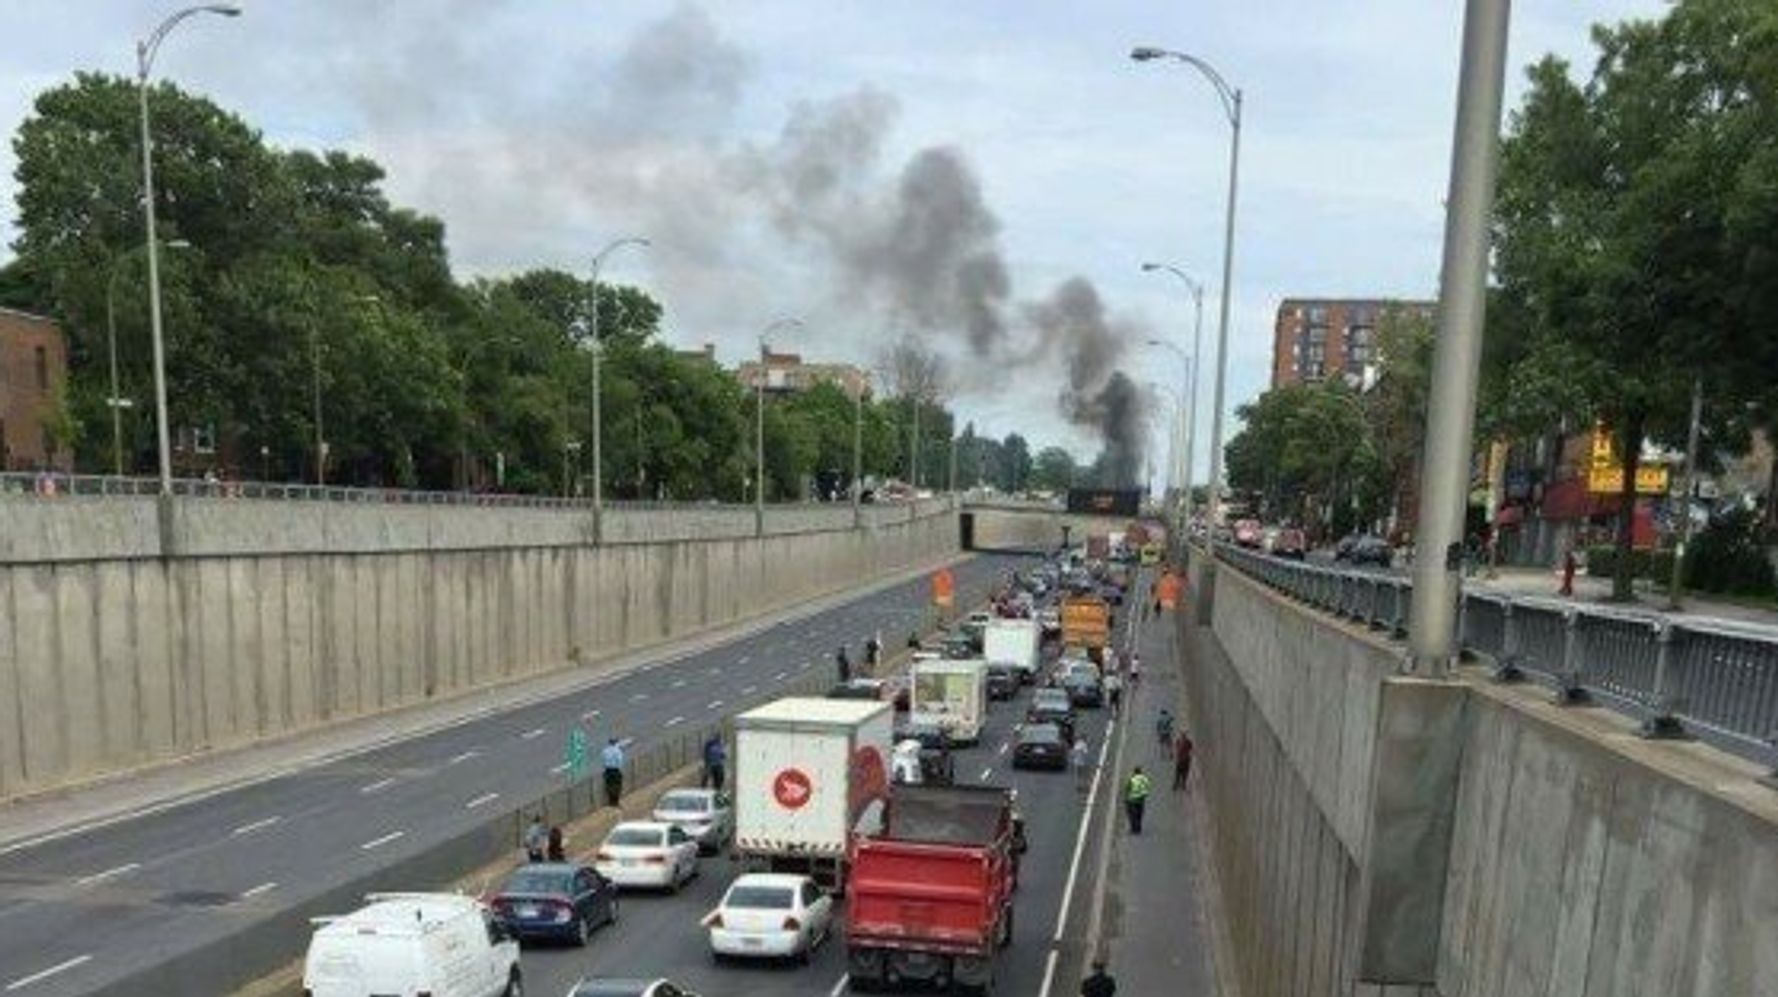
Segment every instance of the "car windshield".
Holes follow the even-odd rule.
[[[558,870],[539,870],[521,869],[511,875],[505,883],[502,892],[509,894],[564,894],[568,892],[571,876],[569,872]]]
[[[794,907],[794,891],[788,887],[748,885],[743,884],[732,887],[722,905],[726,907],[741,909],[757,909],[786,910]]]
[[[708,810],[708,799],[702,795],[692,794],[668,794],[660,799],[656,808],[661,811],[679,813],[702,813]]]
[[[655,828],[633,827],[620,827],[613,830],[606,840],[606,844],[616,846],[639,847],[657,847],[662,845],[664,832]]]

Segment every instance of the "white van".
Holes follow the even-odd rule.
[[[372,997],[376,995],[424,993],[436,997],[516,997],[523,992],[518,943],[507,935],[488,909],[475,898],[452,894],[420,893],[385,893],[366,896],[367,906],[344,916],[313,919],[317,926],[305,958],[303,981],[305,997]]]

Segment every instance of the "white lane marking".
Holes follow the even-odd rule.
[[[564,762],[553,767],[549,770],[550,774],[561,774],[566,772],[570,767],[572,763]]]
[[[490,792],[466,802],[465,809],[474,809],[498,799],[500,795],[498,792]]]
[[[624,737],[616,742],[619,748],[626,748],[635,742],[635,737]]]
[[[581,717],[584,720],[591,720],[600,716],[601,711],[597,709],[592,709],[582,714]]]
[[[787,677],[787,672],[781,672],[776,673],[773,677],[775,681],[781,681]]]
[[[741,696],[749,696],[755,693],[757,686],[750,685],[743,688],[741,691]]]
[[[362,787],[358,790],[362,794],[369,794],[374,793],[392,784],[396,780],[392,777],[382,779]]]
[[[674,716],[663,724],[664,727],[671,727],[683,722],[685,718],[682,716]]]
[[[471,749],[449,759],[446,763],[447,766],[453,766],[478,757],[480,753],[478,750]]]
[[[738,664],[745,665],[749,663],[751,659],[751,655],[742,655],[738,660]]]
[[[836,983],[829,993],[829,997],[839,997],[846,992],[846,989],[849,984],[849,974],[843,974]]]
[[[998,754],[1003,755],[1007,754],[1011,746],[1011,742],[1005,742],[998,748]]]
[[[244,835],[276,824],[282,821],[281,816],[272,816],[235,828],[231,833],[236,836]]]
[[[10,992],[18,990],[84,964],[92,959],[91,954],[83,954],[33,974],[16,979],[7,985],[5,991]]]
[[[1058,950],[1052,947],[1048,952],[1039,997],[1049,997],[1051,990],[1058,961]]]
[[[991,767],[988,767],[983,770],[980,776],[980,781],[987,781],[991,776],[993,771]]]
[[[1095,801],[1100,788],[1106,753],[1115,733],[1117,720],[1109,721],[1103,735],[1098,761],[1089,788],[1079,827],[1059,910],[1052,943],[1059,943],[1064,934],[1086,840],[1091,824]],[[1115,817],[1107,821],[1106,834],[1115,833]]]
[[[127,873],[139,868],[141,863],[132,862],[110,869],[83,877],[76,880],[76,884],[82,886],[92,885]]]
[[[270,891],[279,885],[275,882],[266,882],[242,892],[241,899],[249,899],[260,895]]]
[[[724,705],[723,700],[717,699],[708,704],[707,709],[712,710],[720,709],[719,708]]]
[[[720,676],[722,673],[720,667],[713,667],[708,670],[708,674],[712,676]]]
[[[683,688],[686,684],[686,679],[677,679],[671,683],[671,688]]]
[[[805,670],[811,668],[814,662],[806,660],[800,663],[799,668]]]
[[[631,699],[632,702],[640,702],[646,700],[649,696],[645,693],[639,693],[632,694]]]
[[[398,830],[372,840],[361,845],[360,848],[366,851],[374,849],[399,839],[405,836],[405,831]]]
[[[520,735],[522,740],[532,740],[542,736],[547,729],[539,727],[526,732]]]

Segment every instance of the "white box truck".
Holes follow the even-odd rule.
[[[987,705],[986,680],[986,662],[980,659],[913,662],[911,669],[911,689],[908,724],[912,730],[938,730],[951,744],[966,746],[979,743]]]
[[[781,699],[737,716],[735,723],[735,854],[748,868],[805,872],[830,889],[843,890],[847,858],[853,834],[875,834],[881,827],[889,792],[893,736],[893,705],[885,701],[794,697]]]
[[[1029,685],[1034,681],[1039,668],[1041,635],[1038,622],[1031,619],[996,619],[989,622],[985,627],[983,659],[990,665],[1006,665],[1017,669],[1022,682]]]

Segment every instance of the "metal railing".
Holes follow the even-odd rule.
[[[172,492],[179,497],[350,503],[591,510],[591,498],[522,494],[356,487],[294,483],[196,479],[174,479]],[[0,497],[38,498],[155,496],[160,486],[156,478],[50,472],[0,472]],[[722,503],[714,501],[650,501],[606,499],[603,507],[613,511],[672,511],[720,509],[752,512],[752,503]],[[766,506],[768,511],[786,509],[850,509],[849,501],[776,503]],[[872,503],[865,508],[927,508],[950,499],[942,495],[933,498],[889,503]]]
[[[1552,688],[1562,703],[1599,702],[1638,719],[1645,736],[1696,736],[1749,759],[1778,765],[1778,628],[1601,606],[1580,605],[1560,599],[1471,590],[1461,596],[1459,640],[1463,650],[1491,659],[1501,680],[1529,677]],[[1217,558],[1265,584],[1310,605],[1400,637],[1407,630],[1412,589],[1410,580],[1391,574],[1306,563],[1221,544]]]

